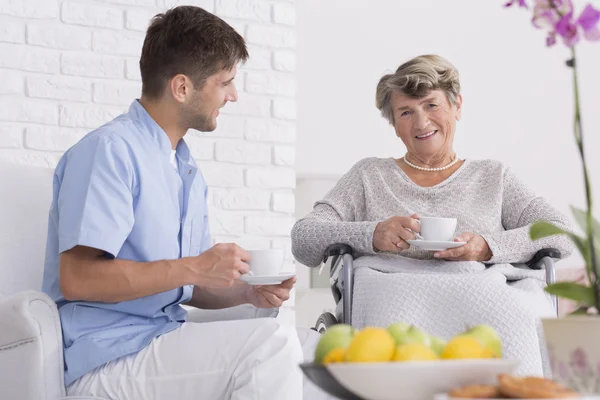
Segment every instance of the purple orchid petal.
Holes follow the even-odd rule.
[[[579,36],[577,26],[572,19],[572,12],[563,16],[558,22],[555,27],[556,33],[562,37],[565,44],[569,47],[574,46],[579,40]]]
[[[587,373],[589,366],[587,356],[584,350],[580,348],[576,348],[571,355],[571,364],[576,371],[577,371],[579,375],[584,375]]]
[[[572,0],[549,0],[549,3],[553,4],[559,11],[562,15],[569,14],[567,13],[572,13],[574,9],[573,2]]]
[[[558,368],[558,374],[561,380],[566,381],[569,377],[569,373],[567,365],[563,361],[559,361]]]
[[[551,371],[555,372],[556,370],[557,359],[556,358],[554,348],[551,344],[548,344],[548,359],[549,357]],[[598,370],[600,373],[600,362],[598,365]]]
[[[556,11],[557,10],[547,9],[543,9],[534,9],[534,15],[533,13],[532,23],[536,28],[541,29],[554,29],[555,24],[561,19]]]
[[[583,36],[584,34],[585,39],[591,41],[600,41],[600,27],[598,26],[597,26],[592,29],[584,31]]]
[[[600,22],[600,11],[595,9],[590,3],[584,9],[579,17],[576,22],[577,25],[581,26],[584,32],[584,37],[589,40],[600,40],[600,31],[598,25],[599,20]]]
[[[567,10],[570,5],[558,0],[554,3],[549,0],[536,0],[534,5],[532,22],[534,27],[553,31],[555,26],[559,21],[562,15],[568,12]]]
[[[546,38],[546,43],[547,47],[550,47],[556,44],[556,32],[549,32],[548,36]]]
[[[519,7],[529,8],[528,7],[526,3],[526,0],[518,0],[518,3]],[[509,7],[513,5],[517,0],[510,0],[503,6],[508,7]]]
[[[535,13],[535,9],[542,10],[550,10],[556,13],[560,16],[568,14],[573,12],[574,7],[573,6],[572,0],[535,0],[534,11]]]

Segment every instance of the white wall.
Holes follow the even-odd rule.
[[[211,226],[215,241],[234,241],[246,247],[289,247],[289,233],[294,221],[296,111],[295,98],[295,0],[0,0],[0,162],[27,164],[54,167],[61,154],[87,132],[125,111],[134,98],[139,97],[141,86],[138,63],[145,31],[149,20],[155,14],[178,4],[198,5],[224,18],[243,34],[249,44],[250,60],[237,76],[236,82],[240,95],[239,103],[225,106],[216,132],[210,134],[190,133],[189,144],[212,191]],[[289,251],[286,269],[295,269]]]
[[[463,117],[458,126],[455,148],[460,157],[499,159],[513,167],[522,179],[561,210],[570,215],[569,204],[584,206],[583,180],[572,132],[572,90],[570,70],[563,64],[569,53],[562,44],[549,49],[545,47],[545,34],[530,25],[531,12],[523,9],[503,9],[505,1],[381,0],[303,0],[298,3],[298,115],[297,176],[342,174],[361,158],[371,156],[400,158],[404,155],[405,148],[392,129],[380,116],[375,106],[375,86],[382,75],[393,71],[403,62],[419,54],[436,53],[447,58],[459,69],[464,97]],[[595,198],[600,201],[600,159],[595,154],[600,148],[600,74],[600,43],[585,43],[578,47],[585,136],[590,168],[594,182]],[[580,265],[581,260],[575,256],[562,265]],[[575,0],[579,11],[584,2]],[[598,0],[591,2],[600,7]]]

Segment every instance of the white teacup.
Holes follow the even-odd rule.
[[[420,217],[420,234],[424,240],[431,241],[449,241],[453,240],[457,225],[457,218],[424,217]]]
[[[249,250],[249,251],[251,257],[248,263],[250,267],[250,275],[255,276],[272,276],[280,274],[283,267],[284,257],[284,253],[283,249],[265,249],[261,250]]]

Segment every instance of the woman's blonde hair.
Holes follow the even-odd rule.
[[[391,96],[392,92],[397,91],[407,96],[414,98],[422,98],[426,96],[433,90],[443,90],[445,93],[449,102],[454,105],[460,92],[460,88],[459,75],[457,69],[448,61],[442,57],[437,55],[421,55],[410,60],[401,65],[393,74],[384,75],[380,80],[377,86],[376,95],[376,106],[381,112],[382,116],[388,120],[392,126],[394,120],[391,102]]]

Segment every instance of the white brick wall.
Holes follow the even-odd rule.
[[[198,5],[222,17],[247,39],[251,58],[239,72],[236,82],[240,95],[239,103],[225,106],[216,131],[211,133],[190,132],[186,139],[210,187],[210,219],[214,242],[233,241],[247,248],[287,248],[286,271],[294,268],[289,248],[289,232],[294,221],[295,155],[296,125],[295,44],[295,0],[0,0],[0,145],[0,162],[27,164],[54,167],[63,152],[88,132],[125,111],[133,98],[139,97],[141,86],[138,62],[145,31],[152,16],[173,6],[184,4]]]

